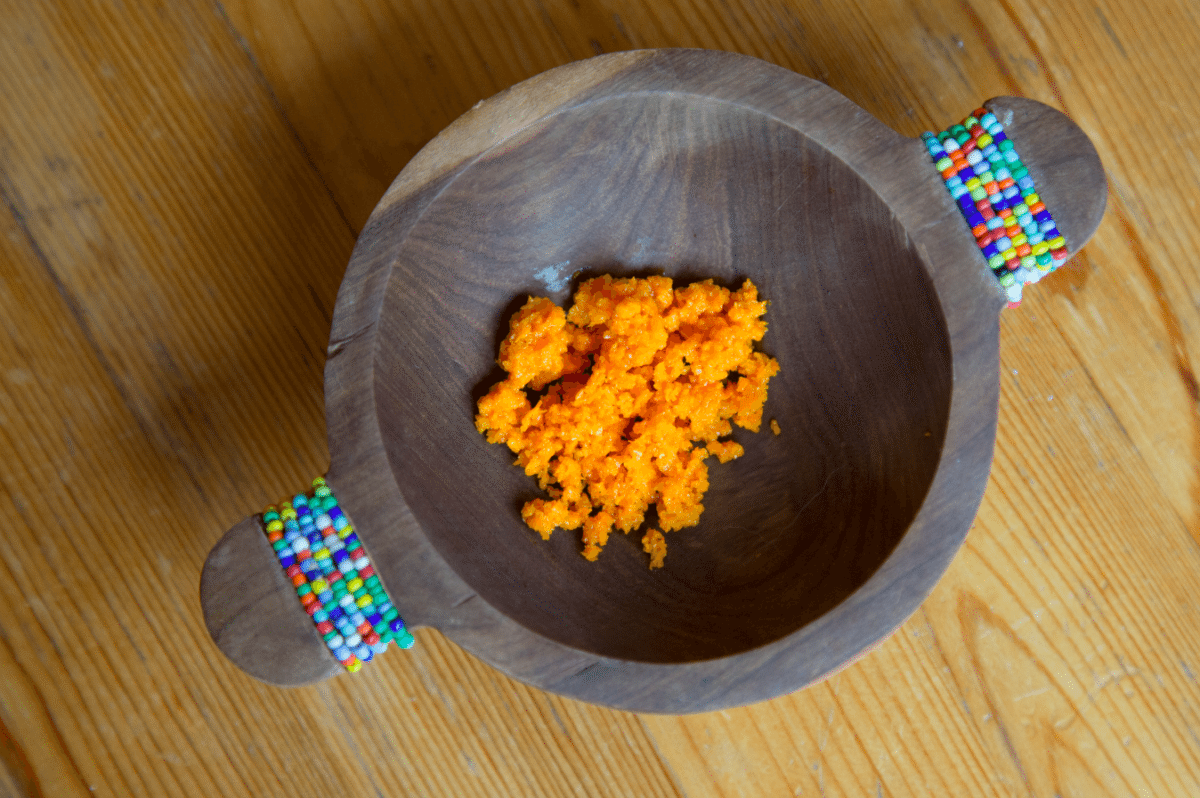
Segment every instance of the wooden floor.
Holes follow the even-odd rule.
[[[1200,14],[1189,0],[993,0],[123,0],[2,0],[0,18],[0,510],[4,525],[0,585],[0,794],[26,796],[298,796],[337,795],[518,796],[1200,796],[1200,390],[1199,72]],[[1002,317],[1000,430],[991,482],[966,545],[923,608],[877,651],[822,685],[754,707],[689,717],[634,716],[558,698],[510,681],[426,629],[409,654],[390,653],[361,674],[287,692],[245,677],[212,646],[198,609],[197,580],[207,551],[231,523],[302,486],[327,467],[321,372],[335,294],[357,233],[388,183],[427,140],[480,99],[555,65],[609,51],[665,45],[745,52],[824,81],[906,136],[955,122],[990,95],[1023,94],[1063,108],[1092,136],[1109,171],[1108,215],[1090,246]]]

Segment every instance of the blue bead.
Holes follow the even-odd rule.
[[[312,616],[314,623],[322,623],[329,620],[329,614],[323,609],[318,609]]]
[[[377,626],[383,620],[382,615],[377,612],[374,612],[366,616],[366,620],[373,627]]]
[[[344,545],[348,548],[350,548],[351,544],[358,542],[357,534],[352,532],[343,539]]]
[[[339,606],[335,606],[328,610],[329,618],[335,623],[346,615],[344,612]]]
[[[999,250],[994,242],[987,244],[981,251],[987,259],[999,254]]]
[[[349,648],[348,648],[343,645],[332,652],[339,661],[346,661],[352,654]]]
[[[390,622],[389,629],[394,633],[398,634],[404,630],[405,626],[404,622],[401,618],[397,617]]]
[[[284,569],[290,568],[296,561],[294,555],[290,553],[286,555],[281,551],[279,559],[282,567]]]
[[[1022,189],[1028,192],[1033,190],[1035,184],[1031,177],[1026,176],[1017,180],[1017,185]]]
[[[326,590],[318,594],[318,600],[324,605],[330,603],[332,600],[334,595],[332,590]]]
[[[373,657],[373,653],[370,647],[365,644],[361,644],[354,649],[354,655],[364,662],[370,661]]]
[[[977,210],[973,209],[965,215],[965,217],[969,227],[973,228],[986,223],[984,217]]]

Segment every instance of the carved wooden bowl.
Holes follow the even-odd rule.
[[[1006,301],[920,141],[898,135],[825,85],[747,56],[667,49],[611,54],[549,71],[478,105],[431,142],[406,167],[377,206],[358,242],[338,296],[325,373],[331,484],[410,627],[432,626],[484,661],[529,684],[583,700],[630,710],[681,713],[752,703],[799,689],[847,665],[889,635],[921,604],[964,540],[988,479],[998,413],[998,315]],[[521,522],[519,507],[538,492],[503,445],[489,445],[473,426],[475,402],[496,378],[495,356],[510,315],[531,294],[565,302],[579,279],[602,274],[667,274],[679,284],[709,277],[731,287],[750,277],[770,304],[762,349],[780,361],[765,412],[782,434],[738,432],[745,456],[713,467],[700,526],[671,533],[665,568],[651,572],[637,536],[615,533],[597,563],[583,559],[578,533],[559,531],[546,543]],[[311,683],[341,671],[304,613],[253,516],[231,529],[212,551],[202,576],[201,600],[213,640],[236,664],[257,678],[285,686]],[[1062,114],[1032,101],[1006,97],[992,102],[1074,253],[1091,237],[1103,212],[1106,182],[1098,157],[1083,132]]]

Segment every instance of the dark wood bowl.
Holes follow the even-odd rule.
[[[794,691],[840,669],[885,638],[920,605],[959,548],[978,508],[989,473],[998,406],[998,314],[1006,301],[920,141],[899,136],[827,86],[755,59],[721,52],[670,50],[613,54],[551,70],[478,105],[422,150],[389,188],[359,239],[338,298],[325,373],[331,463],[328,478],[410,626],[433,626],[478,657],[526,683],[587,701],[630,710],[681,713],[746,704]],[[764,415],[779,421],[782,435],[739,433],[745,457],[713,468],[700,526],[670,534],[666,568],[651,572],[636,536],[615,534],[596,563],[581,558],[578,533],[559,531],[546,543],[523,525],[518,509],[537,492],[504,446],[487,444],[472,426],[476,400],[497,377],[496,352],[510,315],[531,294],[565,302],[578,280],[602,274],[665,274],[682,283],[710,277],[731,288],[750,277],[770,304],[764,350],[781,362]],[[339,672],[284,579],[254,515],[233,528],[212,551],[202,578],[201,598],[212,638],[239,666],[260,679],[283,685],[307,684]],[[1092,235],[1107,195],[1100,161],[1085,135],[1062,114],[1032,101],[1008,98],[992,101],[1074,252]]]

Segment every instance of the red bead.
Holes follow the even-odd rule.
[[[327,634],[335,629],[334,624],[330,621],[326,620],[316,624],[317,629],[322,635]]]
[[[360,635],[360,636],[364,636],[374,630],[370,623],[365,621],[356,627],[356,629]]]
[[[373,646],[378,643],[380,639],[379,635],[376,632],[372,631],[370,633],[363,635],[363,642],[369,646]]]
[[[375,575],[375,571],[372,565],[368,564],[368,565],[358,571],[359,578],[365,581],[369,576]]]
[[[303,605],[307,615],[313,616],[322,606],[319,601],[315,600]]]
[[[336,569],[326,576],[326,581],[331,585],[335,582],[344,578],[343,574],[338,570]]]
[[[294,579],[298,575],[302,575],[303,572],[297,564],[293,564],[285,570],[285,574],[290,578]]]

